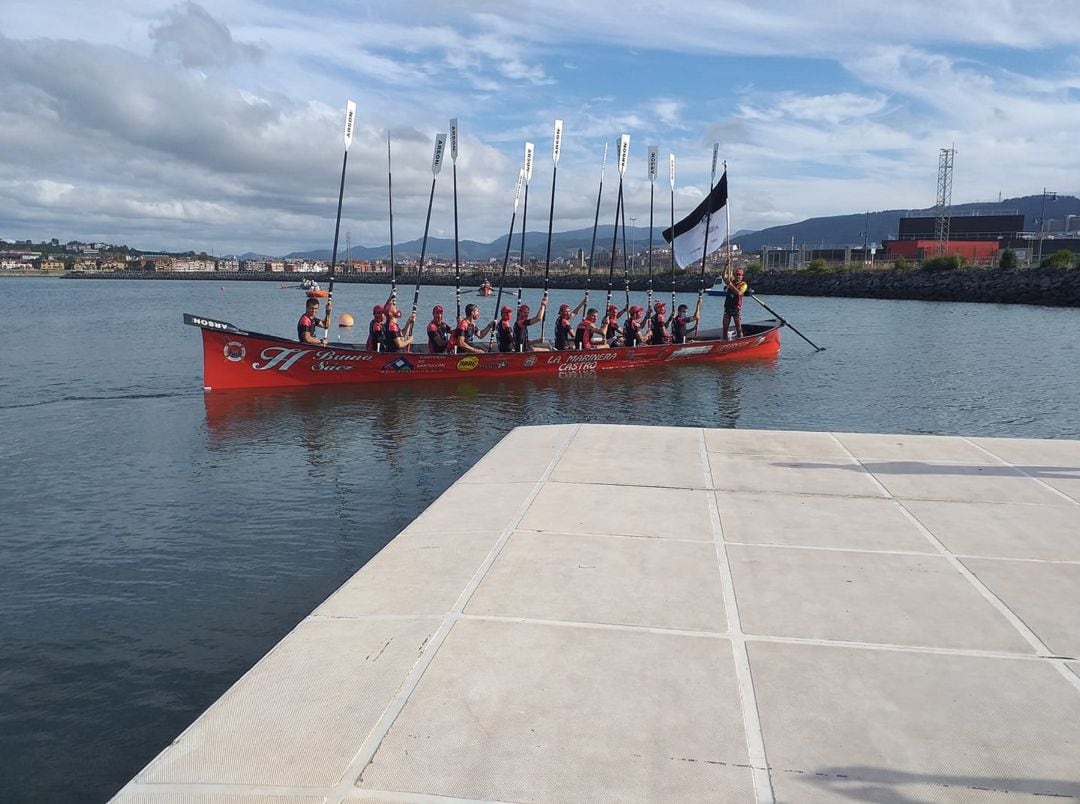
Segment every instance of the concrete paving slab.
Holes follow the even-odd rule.
[[[1077,762],[1077,747],[1080,743],[1080,694],[1047,662],[885,650],[751,642],[748,648],[775,794],[778,801],[802,801],[812,774],[825,794],[820,800],[841,800],[847,792],[869,784],[871,801],[954,800],[955,790],[969,791],[974,800],[982,800],[980,788],[1026,794],[1080,796],[1080,766]],[[927,799],[917,793],[930,787],[940,792]]]
[[[466,614],[487,615],[719,632],[727,630],[720,573],[714,544],[640,538],[515,532],[464,610]],[[678,584],[668,582],[678,577]]]
[[[949,500],[971,502],[996,502],[1060,504],[1063,499],[1037,480],[1027,477],[1013,467],[1000,464],[983,465],[910,461],[864,461],[863,465],[882,483],[893,497],[907,499]]]
[[[776,493],[726,492],[718,496],[725,541],[731,542],[781,544],[800,546],[936,553],[935,547],[895,501],[883,498],[792,495]]]
[[[536,488],[536,482],[520,482],[514,483],[493,482],[483,483],[454,484],[415,520],[408,529],[418,532],[448,533],[453,532],[501,531]]]
[[[357,573],[315,611],[316,615],[331,617],[353,617],[377,615],[441,615],[449,611],[467,584],[498,541],[501,532],[492,531],[445,533],[418,532],[407,530],[394,538],[392,549],[385,548],[367,563],[364,572]]]
[[[627,427],[621,426],[591,425],[578,432],[552,474],[552,480],[567,482],[610,482],[615,479],[622,485],[631,485],[683,488],[710,488],[710,480],[702,455],[701,431],[695,428],[656,427],[650,428],[636,428],[632,439],[628,439]],[[644,469],[647,458],[656,469]],[[628,465],[639,468],[628,471]]]
[[[739,429],[704,429],[707,451],[736,455],[743,454],[772,457],[800,457],[850,459],[848,451],[829,433],[798,431]]]
[[[1001,438],[976,437],[969,440],[1007,462],[1023,468],[1046,466],[1080,469],[1080,440]]]
[[[1080,663],[1073,663],[1069,662],[1071,663],[1066,663],[1066,666],[1080,678]]]
[[[324,796],[279,795],[250,793],[200,792],[156,792],[130,792],[122,793],[112,800],[116,804],[324,804]]]
[[[1031,559],[1080,561],[1080,507],[1066,503],[1059,505],[1041,505],[1001,503],[995,504],[945,501],[907,500],[902,502],[909,512],[953,553],[978,556]]]
[[[731,647],[726,640],[635,631],[500,622],[464,621],[457,623],[359,781],[359,787],[486,800],[521,801],[656,801],[751,800],[754,794],[740,710]]]
[[[1036,471],[1031,474],[1061,493],[1065,495],[1073,501],[1080,502],[1080,472],[1068,474],[1063,474],[1056,471]]]
[[[540,426],[520,427],[512,431],[500,443],[500,450],[490,451],[468,471],[463,475],[459,483],[538,482],[548,466],[573,432],[577,429],[577,425]]]
[[[342,620],[330,621],[306,620],[218,701],[166,751],[137,776],[139,783],[208,783],[242,785],[320,786],[336,784],[411,668],[439,623],[428,620]]]
[[[1053,653],[1073,658],[1080,657],[1080,564],[965,558],[963,562],[987,587],[1026,623]]]
[[[993,461],[987,452],[963,438],[925,435],[892,435],[853,433],[839,433],[835,436],[858,460],[891,461],[915,461],[954,462],[984,464]]]
[[[885,493],[858,461],[848,458],[815,459],[766,457],[751,455],[724,455],[710,452],[709,457],[714,488],[732,491],[758,491],[828,495],[875,497],[886,497]]]
[[[708,504],[709,491],[572,483],[546,483],[520,523],[520,529],[569,533],[620,535],[709,541],[713,540]]]
[[[945,557],[820,550],[804,550],[731,544],[727,549],[744,633],[810,639],[977,650],[1033,653],[1032,647]]]

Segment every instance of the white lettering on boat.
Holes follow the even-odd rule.
[[[369,353],[339,352],[334,350],[322,350],[315,352],[314,359],[320,361],[364,361],[371,360],[373,356]]]
[[[270,347],[263,350],[260,356],[265,363],[261,364],[253,362],[250,367],[257,371],[264,371],[276,368],[280,371],[288,371],[301,357],[313,353],[313,350],[279,347]]]
[[[350,371],[355,367],[351,365],[345,365],[331,364],[324,361],[314,363],[310,370],[320,372],[343,371]]]
[[[594,372],[598,369],[596,362],[583,363],[581,362],[577,362],[560,365],[558,369],[558,374],[569,374],[590,372]]]
[[[194,324],[207,328],[225,331],[232,328],[227,324],[207,319],[195,317],[190,318]]]
[[[668,360],[682,357],[686,357],[695,355],[706,354],[713,350],[713,345],[702,345],[698,346],[682,347],[675,350],[668,356]]]
[[[596,353],[590,351],[590,353],[564,353],[560,356],[567,364],[586,363],[590,363],[595,366],[595,362],[613,360],[620,356],[614,352]],[[559,354],[548,358],[548,363],[560,363],[560,358]]]

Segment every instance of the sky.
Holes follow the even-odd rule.
[[[663,226],[691,211],[709,189],[714,142],[729,171],[731,230],[758,229],[818,216],[935,205],[939,149],[955,147],[953,203],[1080,190],[1080,25],[1075,0],[955,0],[951,2],[854,0],[809,3],[790,0],[587,0],[358,1],[230,0],[179,3],[155,0],[6,0],[0,7],[0,238],[121,243],[143,250],[282,254],[332,246],[343,158],[345,101],[357,102],[356,126],[347,161],[339,248],[389,242],[388,181],[392,176],[395,243],[422,237],[434,180],[430,235],[454,237],[454,171],[460,238],[487,242],[508,232],[525,141],[537,148],[526,223],[530,231],[546,231],[554,181],[554,230],[592,227],[602,175],[601,224],[614,222],[617,189],[622,182],[628,223]],[[432,173],[433,139],[459,118],[459,154]],[[632,137],[625,173],[617,171],[614,146],[622,133]],[[554,120],[564,120],[560,161],[552,165]],[[648,146],[660,149],[660,174],[649,181]],[[667,154],[677,157],[674,192],[668,179]]]

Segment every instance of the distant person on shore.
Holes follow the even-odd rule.
[[[373,309],[373,314],[371,322],[369,324],[369,333],[366,345],[367,351],[382,351],[385,345],[385,324],[386,318],[384,305],[375,305]]]
[[[609,348],[604,338],[604,329],[597,323],[599,314],[597,308],[590,308],[576,329],[575,338],[575,347],[580,350],[584,349]]]
[[[748,285],[743,279],[744,273],[743,269],[739,268],[734,271],[733,279],[724,275],[724,283],[727,288],[724,305],[724,313],[722,321],[722,340],[728,340],[729,323],[734,322],[735,338],[743,337],[741,317],[743,298],[747,291]]]
[[[449,324],[444,319],[444,308],[440,305],[435,305],[432,311],[432,319],[427,326],[428,346],[428,352],[435,354],[446,354],[453,340],[453,332]]]
[[[476,323],[480,316],[480,310],[477,304],[470,303],[465,306],[465,316],[458,324],[453,334],[452,350],[459,354],[466,353],[483,353],[485,350],[478,341],[489,333],[495,322],[490,323],[482,329],[478,329]]]
[[[677,315],[672,319],[671,326],[671,336],[673,344],[678,344],[687,343],[689,335],[698,329],[699,315],[696,311],[692,317],[687,317],[688,308],[686,304],[680,304],[677,309]],[[688,326],[689,322],[693,322],[693,327]]]
[[[541,302],[539,311],[536,316],[530,317],[530,309],[528,305],[522,304],[518,310],[517,320],[514,325],[514,345],[515,351],[523,352],[532,351],[549,351],[548,347],[542,345],[542,340],[530,340],[528,327],[540,321],[545,316],[548,298],[546,293]]]
[[[297,324],[298,340],[302,343],[312,345],[327,345],[327,338],[320,339],[315,336],[316,327],[326,327],[326,322],[317,318],[319,303],[318,298],[307,298],[305,312],[299,319]]]

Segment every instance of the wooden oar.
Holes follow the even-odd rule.
[[[433,177],[430,192],[420,258],[417,270],[416,282],[411,316],[414,320],[418,307],[422,273],[426,252],[433,201],[437,177],[441,169],[443,159],[446,137],[444,133],[439,133],[436,137],[434,148],[432,166]]]
[[[534,144],[526,141],[524,159],[524,193],[523,214],[520,243],[520,253],[518,275],[518,283],[516,307],[520,307],[522,303],[525,250],[525,243],[527,220],[528,196],[529,183],[532,177],[534,156]]]
[[[507,244],[501,274],[494,315],[490,332],[488,350],[492,351],[495,342],[497,321],[500,313],[501,304],[509,258],[517,210],[521,197],[525,173],[524,166],[519,171],[514,198],[514,207],[507,239]]]
[[[456,309],[455,328],[461,319],[461,293],[460,282],[461,276],[460,267],[458,215],[456,171],[456,165],[458,150],[458,118],[450,120],[450,133],[453,179],[454,234],[455,272],[455,287]]]
[[[356,111],[356,104],[350,99],[347,103],[344,132],[344,153],[342,170],[340,182],[335,229],[330,270],[326,312],[324,322],[328,340],[330,335],[334,282],[339,234],[348,151],[351,144]]]
[[[556,182],[558,164],[561,146],[563,123],[562,119],[557,119],[554,124],[553,143],[553,173],[549,214],[549,224],[548,228],[543,293],[543,299],[547,299],[549,287],[550,259]],[[546,309],[542,301],[540,340],[543,341],[546,318]]]
[[[394,253],[393,207],[392,204],[392,178],[391,159],[390,132],[388,128],[387,135],[388,190],[389,214],[389,241],[391,276],[391,299],[396,300],[396,269]]]
[[[826,347],[819,347],[786,320],[779,314],[759,299],[756,294],[750,293],[751,297],[760,305],[777,319],[785,326],[791,329],[817,351],[824,351]]]
[[[613,293],[613,284],[620,218],[623,206],[623,182],[627,164],[630,135],[622,134],[619,141],[618,168],[620,177],[617,198],[617,203],[613,233],[613,240],[609,270],[609,277],[605,313],[606,317],[606,308],[610,307]]]

